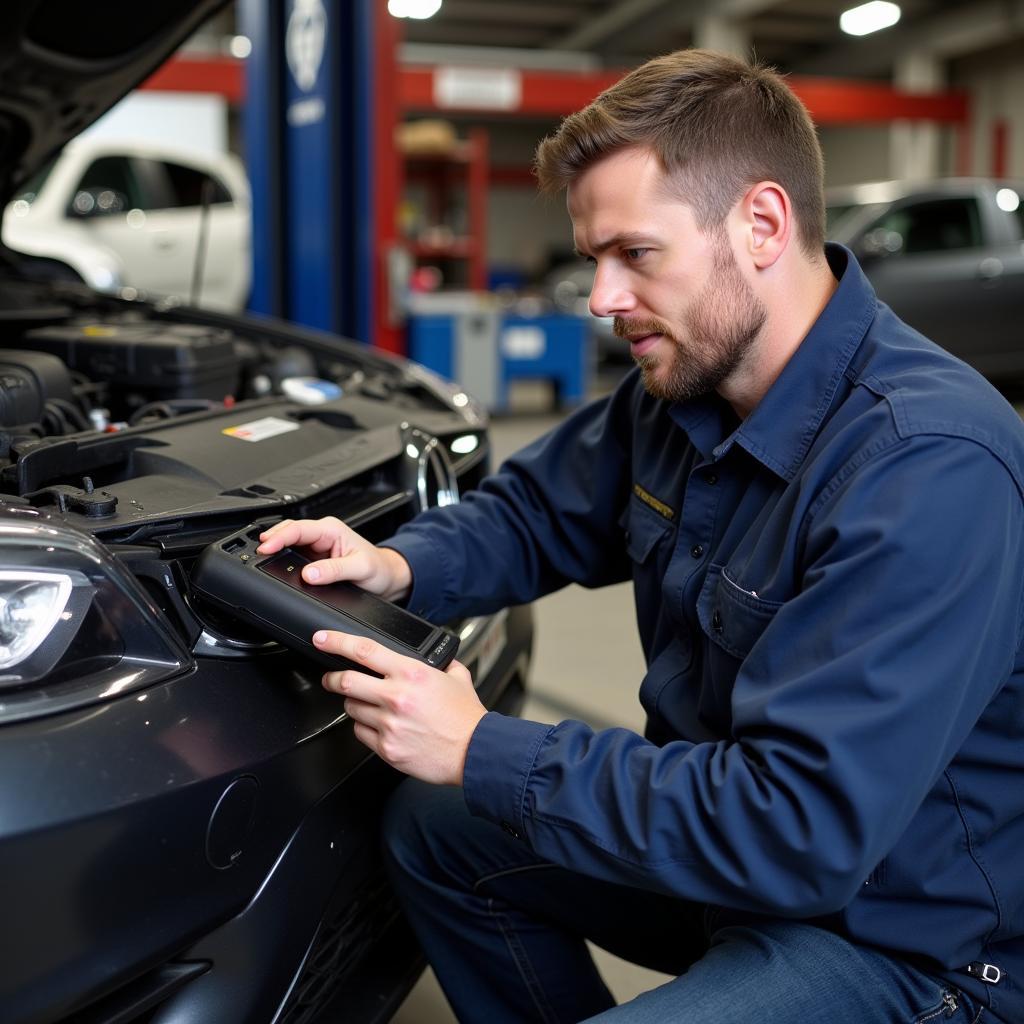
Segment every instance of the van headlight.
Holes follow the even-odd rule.
[[[0,517],[0,722],[48,714],[94,702],[149,685],[189,668],[192,658],[134,577],[95,539],[26,509],[20,515]]]

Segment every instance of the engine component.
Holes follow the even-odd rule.
[[[127,407],[119,411],[125,415],[147,402],[183,398],[219,401],[237,392],[240,364],[231,335],[227,332],[199,325],[139,322],[94,324],[80,322],[36,329],[26,332],[22,343],[59,357],[73,371],[78,371],[91,379],[109,382],[112,392],[123,396]]]
[[[0,427],[13,428],[39,423],[43,419],[48,401],[73,402],[72,384],[66,366],[53,355],[33,351],[7,350],[0,353]]]

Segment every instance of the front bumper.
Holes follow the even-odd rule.
[[[343,1000],[348,1021],[383,1020],[417,976],[421,962],[379,873],[377,823],[380,809],[400,777],[357,743],[338,699],[320,687],[321,669],[285,651],[247,659],[198,659],[195,672],[102,705],[3,727],[0,748],[0,872],[7,880],[0,1005],[9,1024],[75,1021],[104,1022],[271,1021],[304,1024]],[[533,639],[529,608],[466,623],[461,653],[488,708],[515,714],[521,705]]]

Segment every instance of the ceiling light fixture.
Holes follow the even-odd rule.
[[[411,18],[421,20],[432,17],[440,9],[442,0],[388,0],[388,11],[392,16],[400,18]]]
[[[890,27],[900,21],[901,9],[897,4],[880,0],[870,0],[872,1],[847,10],[840,17],[840,28],[849,35],[862,36]]]
[[[236,35],[230,38],[229,45],[229,51],[232,56],[238,59],[244,59],[250,56],[252,52],[252,44],[250,39],[243,35]]]

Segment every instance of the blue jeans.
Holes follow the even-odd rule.
[[[918,968],[805,922],[768,918],[724,919],[712,908],[583,876],[538,858],[527,843],[468,813],[460,790],[407,780],[396,790],[384,818],[384,844],[387,866],[405,911],[458,1019],[465,1024],[564,1024],[590,1019],[610,1024],[810,1024],[987,1024],[993,1018],[946,982]],[[591,959],[585,938],[623,958],[679,977],[618,1007]]]

